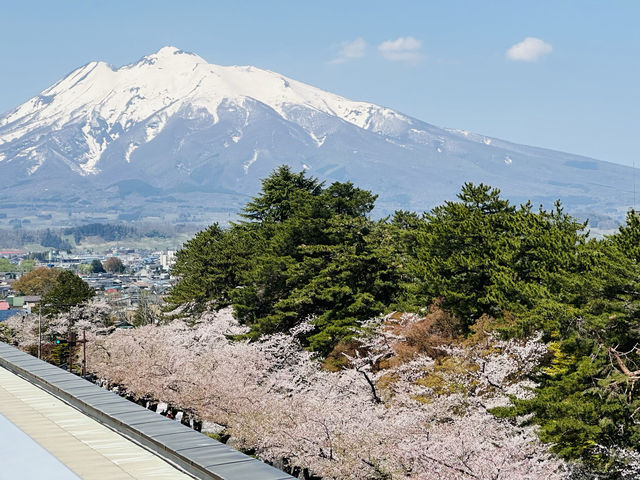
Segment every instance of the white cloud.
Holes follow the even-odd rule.
[[[549,44],[538,38],[532,37],[526,37],[523,41],[516,44],[507,50],[506,56],[509,60],[531,62],[535,62],[543,56],[552,52],[552,45]]]
[[[365,55],[367,45],[364,39],[358,38],[353,41],[349,42],[343,42],[341,45],[341,49],[339,52],[337,57],[330,62],[336,64],[345,63],[351,60],[364,57]]]
[[[409,35],[408,37],[401,37],[394,40],[385,41],[378,46],[378,49],[387,60],[404,62],[410,64],[416,64],[421,61],[424,57],[421,51],[422,47],[422,42]]]

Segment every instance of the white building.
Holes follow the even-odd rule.
[[[176,251],[172,250],[168,250],[166,253],[162,253],[160,256],[160,262],[163,270],[164,270],[168,272],[175,262],[175,257]]]

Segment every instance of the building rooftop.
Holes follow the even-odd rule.
[[[3,453],[2,475],[9,475],[3,478],[51,478],[66,480],[194,480],[190,476],[148,451],[44,391],[5,369],[0,367],[0,448]]]
[[[74,473],[70,476],[56,477],[62,480],[184,480],[191,478],[206,480],[294,480],[289,475],[189,428],[176,421],[163,417],[79,377],[0,342],[0,417],[5,417],[0,423],[0,438],[10,435],[28,447],[15,458],[0,467],[0,478],[38,478],[42,477],[25,475],[26,470],[37,466],[34,458],[41,456],[48,462],[56,465],[60,474]],[[43,448],[52,458],[43,453],[35,444]],[[28,436],[34,442],[29,442],[20,432]]]

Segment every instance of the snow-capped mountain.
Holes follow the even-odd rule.
[[[50,130],[78,129],[85,141],[74,145],[82,150],[80,157],[59,152],[69,160],[68,166],[81,175],[100,173],[100,158],[113,142],[142,126],[144,135],[139,131],[127,144],[125,160],[130,163],[132,153],[141,145],[150,142],[164,129],[169,119],[178,114],[188,119],[208,118],[212,124],[220,123],[219,108],[232,113],[237,106],[245,115],[243,127],[248,125],[252,102],[258,102],[271,108],[284,119],[300,124],[311,139],[321,147],[327,131],[308,114],[322,114],[338,118],[356,126],[376,133],[393,134],[412,121],[392,110],[361,102],[354,102],[271,72],[251,67],[225,67],[210,64],[197,55],[181,51],[174,47],[164,47],[156,53],[145,57],[137,63],[116,69],[103,62],[92,62],[80,68],[2,118],[0,145],[31,137],[37,142]],[[40,153],[49,146],[42,145],[25,152],[34,162],[29,168],[31,175],[40,167],[44,159]],[[243,128],[238,128],[229,138],[236,143],[242,138]],[[310,110],[302,117],[295,107]]]
[[[350,100],[269,71],[247,66],[219,66],[173,47],[165,47],[135,63],[116,69],[103,62],[92,62],[76,70],[41,93],[0,118],[0,173],[4,186],[0,200],[21,208],[33,204],[46,211],[58,205],[68,211],[88,210],[98,215],[119,210],[131,213],[122,218],[151,217],[170,219],[167,215],[180,211],[184,218],[210,220],[209,212],[233,211],[259,190],[259,179],[284,162],[326,180],[350,180],[379,194],[380,214],[402,207],[420,211],[453,197],[464,181],[483,181],[498,187],[517,201],[529,198],[549,204],[553,199],[562,198],[575,213],[597,212],[618,218],[630,206],[631,168],[552,151],[517,145],[463,131],[441,129],[381,106]]]

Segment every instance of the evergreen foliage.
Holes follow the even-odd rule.
[[[84,303],[93,297],[95,293],[91,287],[86,282],[69,270],[61,270],[52,285],[46,293],[41,297],[42,311],[42,315],[51,315],[62,312],[67,312],[74,306]]]
[[[216,224],[197,235],[179,251],[173,273],[182,276],[168,299],[172,304],[188,304],[195,308],[208,304],[214,308],[233,304],[236,317],[252,328],[252,338],[267,333],[286,331],[309,316],[315,317],[316,331],[308,339],[311,348],[326,352],[341,339],[352,334],[358,323],[378,314],[393,303],[397,290],[391,253],[382,247],[386,231],[384,223],[371,221],[367,215],[373,208],[376,196],[349,183],[334,183],[328,187],[303,173],[292,173],[288,167],[281,167],[264,180],[261,193],[246,205],[242,216],[244,220],[225,231]]]
[[[640,261],[640,216],[638,212],[634,210],[630,210],[627,215],[626,220],[626,225],[619,227],[619,231],[617,235],[613,237],[613,240],[627,256],[633,259],[637,262]]]
[[[293,173],[288,166],[281,166],[262,181],[262,187],[261,194],[250,201],[243,210],[242,217],[248,220],[260,222],[282,222],[294,215],[299,207],[299,203],[304,197],[317,196],[323,191],[323,184],[316,179],[306,177],[305,172]]]
[[[418,291],[417,304],[426,304],[442,296],[442,307],[457,315],[466,328],[485,313],[499,318],[504,311],[520,314],[535,308],[563,292],[566,276],[577,268],[577,251],[586,239],[585,226],[564,213],[559,203],[554,211],[534,210],[529,203],[516,208],[500,198],[499,191],[484,185],[464,184],[458,202],[448,202],[435,208],[425,217],[416,234],[415,259],[412,268]]]
[[[90,265],[90,269],[92,273],[103,273],[106,271],[105,270],[102,264],[99,259],[94,259]]]
[[[40,241],[40,245],[44,247],[50,247],[57,250],[63,250],[70,251],[72,248],[71,244],[66,240],[63,239],[58,235],[54,233],[49,229],[46,229],[42,236]]]
[[[540,331],[550,351],[533,379],[538,384],[529,400],[513,399],[513,406],[493,410],[498,415],[539,424],[541,439],[552,444],[553,451],[564,458],[582,460],[591,471],[616,478],[616,449],[639,450],[640,426],[636,420],[640,406],[637,382],[640,377],[640,219],[632,210],[616,235],[602,239],[590,239],[585,224],[565,214],[559,201],[552,210],[534,209],[530,202],[516,207],[501,197],[498,190],[485,185],[464,184],[457,200],[445,203],[422,215],[400,211],[390,218],[374,222],[369,216],[377,196],[350,184],[337,182],[327,187],[303,172],[295,173],[282,166],[264,180],[261,193],[245,206],[242,221],[225,230],[216,224],[195,236],[178,254],[173,273],[181,277],[168,299],[175,305],[188,304],[191,309],[219,308],[233,304],[235,317],[251,328],[250,339],[266,333],[285,332],[310,316],[316,328],[305,337],[306,346],[325,355],[342,340],[348,340],[364,321],[391,309],[416,310],[436,302],[449,316],[456,335],[468,335],[488,318],[504,337],[527,337]]]
[[[564,277],[564,291],[552,302],[548,301],[540,307],[521,315],[517,322],[531,329],[533,325],[543,330],[550,343],[552,354],[536,379],[539,384],[534,397],[528,400],[514,400],[515,407],[497,409],[495,413],[505,416],[533,415],[531,421],[540,425],[541,439],[553,444],[552,450],[565,458],[582,460],[592,469],[601,473],[614,472],[615,459],[611,452],[618,448],[638,449],[640,437],[640,426],[635,419],[640,408],[640,399],[637,382],[640,372],[637,351],[640,335],[640,269],[632,250],[621,250],[621,239],[617,237],[583,244],[578,256],[579,269]],[[623,230],[636,228],[630,222]]]
[[[107,241],[116,241],[131,237],[137,233],[135,228],[124,224],[108,224],[93,223],[85,225],[68,228],[62,232],[66,235],[73,235],[75,243],[79,245],[84,238],[92,236],[98,236]]]
[[[223,230],[218,224],[214,224],[184,244],[183,248],[176,253],[176,261],[172,269],[172,274],[180,276],[180,280],[171,291],[166,301],[174,308],[182,304],[187,305],[187,311],[201,311],[206,308],[217,309],[230,305],[231,290],[240,285],[240,275],[248,269],[255,252],[260,251],[259,238],[254,229],[235,226],[228,230]]]

